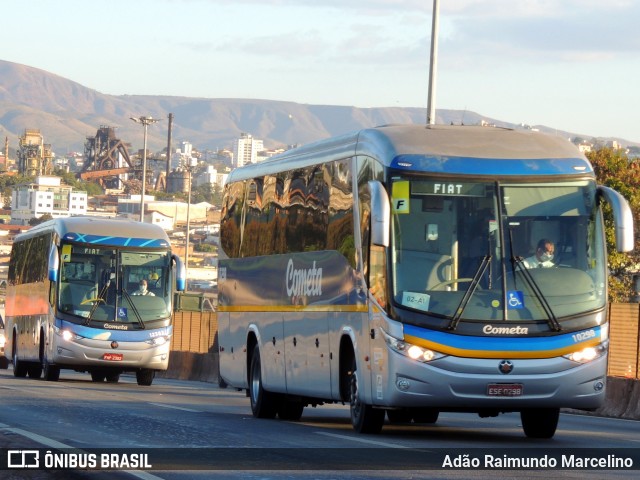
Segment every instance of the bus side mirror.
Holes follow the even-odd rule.
[[[633,216],[630,208],[625,198],[616,191],[608,187],[602,186],[598,186],[598,191],[612,208],[615,229],[616,245],[617,252],[628,252],[633,250],[635,241],[634,236]]]
[[[175,265],[176,271],[176,291],[184,291],[186,286],[186,273],[185,266],[181,259],[176,255],[172,255],[172,259]]]
[[[372,179],[368,184],[371,200],[371,240],[372,244],[377,246],[388,247],[390,242],[390,203],[388,194],[382,183]]]
[[[48,267],[48,277],[49,281],[54,282],[58,282],[59,263],[59,259],[57,247],[53,244],[49,252]]]

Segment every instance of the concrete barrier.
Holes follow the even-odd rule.
[[[640,381],[635,379],[631,379],[615,377],[608,377],[607,382],[607,387],[605,404],[593,413],[600,416],[640,420]]]
[[[171,351],[169,359],[169,366],[166,372],[158,372],[158,377],[184,380],[199,381],[214,383],[218,383],[218,353],[197,353],[181,351]]]

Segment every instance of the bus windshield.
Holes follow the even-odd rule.
[[[170,252],[127,250],[93,247],[68,244],[62,246],[62,260],[60,268],[59,297],[58,308],[60,312],[68,314],[68,320],[77,323],[89,324],[93,321],[100,322],[119,322],[144,328],[144,322],[167,319],[171,314]]]
[[[601,308],[605,305],[605,252],[596,199],[596,184],[591,181],[579,181],[544,183],[499,183],[451,179],[425,180],[397,177],[392,186],[393,205],[391,277],[395,307],[431,314],[423,320],[428,323],[430,318],[449,318],[454,327],[457,321],[541,320],[559,330],[562,319]]]

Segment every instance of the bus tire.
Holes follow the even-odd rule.
[[[304,410],[305,405],[299,400],[293,400],[283,397],[280,402],[277,409],[277,413],[279,418],[283,420],[294,421],[298,421],[301,417]]]
[[[58,381],[60,374],[60,368],[54,365],[50,364],[46,358],[42,362],[43,379],[47,381]]]
[[[136,378],[138,385],[143,386],[150,386],[155,378],[155,370],[149,369],[141,369],[136,372]]]
[[[106,374],[105,378],[107,383],[118,383],[120,377],[120,373],[116,372],[118,373],[110,373]]]
[[[390,409],[386,411],[388,420],[392,424],[404,424],[411,423],[413,417],[411,412],[407,410],[392,410]]]
[[[42,365],[39,363],[29,363],[27,367],[28,376],[31,378],[35,379],[39,379],[41,377],[42,373]]]
[[[352,427],[359,433],[369,433],[373,434],[381,432],[385,417],[385,409],[376,409],[364,402],[361,397],[359,387],[363,383],[359,380],[359,376],[355,358],[353,358],[352,367],[350,374],[350,412]]]
[[[557,428],[559,417],[560,408],[534,408],[532,409],[525,409],[520,412],[523,430],[526,436],[531,438],[548,439],[553,437]]]
[[[1,356],[0,357],[0,369],[6,370],[7,369],[8,369],[9,362],[7,358],[3,355]]]
[[[15,377],[22,378],[26,378],[28,371],[28,365],[22,362],[18,359],[18,349],[16,345],[16,338],[14,334],[13,363],[13,372]]]
[[[434,424],[437,422],[439,415],[439,410],[431,408],[426,408],[422,409],[418,409],[413,412],[413,421],[418,424]]]
[[[90,373],[93,382],[104,382],[106,377],[105,373],[103,371],[99,370],[92,370]]]
[[[274,393],[266,391],[263,387],[261,375],[261,361],[259,347],[256,345],[253,350],[250,367],[249,380],[249,388],[251,407],[254,417],[259,418],[275,418],[277,411],[277,399]]]

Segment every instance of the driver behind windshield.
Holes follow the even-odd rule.
[[[542,238],[538,243],[535,254],[525,259],[524,262],[526,268],[547,268],[554,267],[555,265],[552,260],[553,260],[555,248],[554,244],[551,240]]]

